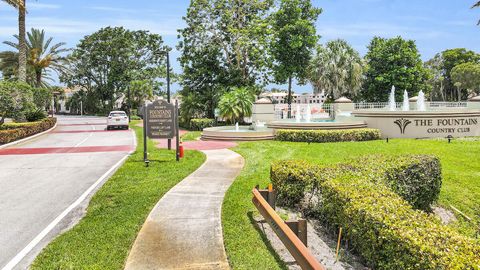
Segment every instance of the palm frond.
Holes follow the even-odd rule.
[[[25,6],[24,1],[20,0],[1,0],[7,3],[9,5],[17,9],[20,8],[25,8]]]

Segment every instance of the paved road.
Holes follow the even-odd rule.
[[[132,131],[106,131],[106,119],[98,117],[59,117],[57,128],[49,133],[24,143],[0,150],[0,270],[4,267],[15,257],[28,245],[43,231],[60,215],[86,192],[100,178],[132,150],[135,142]],[[80,218],[87,203],[85,200],[80,206],[75,208],[38,244],[16,265],[15,269],[23,269],[27,267],[43,246],[56,235],[70,226]]]

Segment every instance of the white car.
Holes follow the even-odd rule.
[[[109,114],[107,121],[107,130],[110,130],[114,128],[128,129],[129,125],[129,120],[127,114],[123,111],[111,111]]]

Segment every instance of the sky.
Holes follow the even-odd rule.
[[[389,37],[399,36],[415,40],[423,60],[427,60],[443,50],[460,47],[469,49],[480,53],[480,26],[475,25],[480,18],[480,9],[469,9],[476,0],[312,0],[314,5],[323,9],[316,24],[321,43],[340,38],[346,40],[363,56],[367,51],[367,45],[374,36]],[[138,0],[134,1],[118,0],[27,0],[27,29],[34,28],[45,29],[47,35],[53,37],[55,42],[66,42],[68,47],[75,47],[81,38],[103,27],[110,26],[122,26],[134,30],[147,30],[161,35],[168,46],[175,48],[177,41],[177,29],[184,27],[183,17],[189,4],[190,0]],[[7,40],[13,41],[12,35],[17,33],[17,12],[0,0],[0,41]],[[177,59],[180,53],[174,49],[171,56],[172,67],[177,72],[182,72]],[[309,85],[295,87],[296,92],[310,92],[313,88]],[[0,43],[0,51],[8,49],[6,45]],[[172,90],[177,91],[181,86],[173,85]]]

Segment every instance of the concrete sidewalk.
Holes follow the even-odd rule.
[[[139,233],[127,260],[125,269],[230,269],[224,249],[221,221],[221,209],[224,196],[226,191],[244,166],[244,160],[239,154],[227,149],[221,150],[209,150],[203,151],[207,156],[207,160],[200,168],[174,187],[161,198],[150,214]]]

